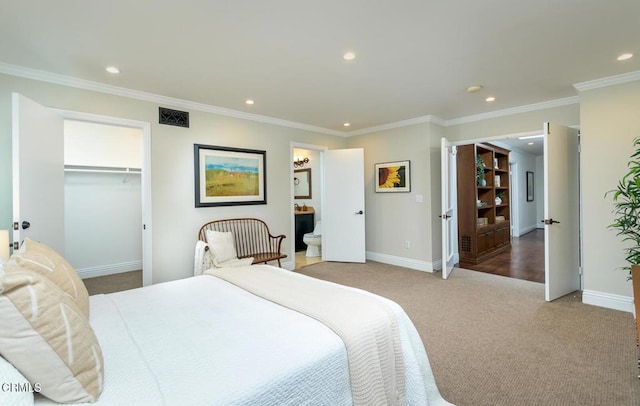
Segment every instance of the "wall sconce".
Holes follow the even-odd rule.
[[[301,156],[297,156],[294,161],[293,164],[295,168],[303,167],[305,164],[309,163],[309,158],[307,157]]]

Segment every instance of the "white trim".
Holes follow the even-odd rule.
[[[433,123],[445,127],[447,126],[447,121],[439,117],[432,115],[428,115],[400,121],[398,121],[389,123],[366,128],[358,130],[351,131],[345,134],[348,136],[354,136],[366,134],[393,129],[399,128],[425,123]]]
[[[281,268],[292,271],[296,270],[295,269],[295,257],[294,255],[294,259],[285,262],[281,262],[282,265]]]
[[[156,103],[172,107],[198,111],[259,122],[331,135],[347,137],[347,132],[333,130],[311,125],[255,114],[179,99],[146,92],[129,89],[77,78],[0,62],[0,73],[72,87]]]
[[[640,80],[640,71],[635,71],[627,73],[593,80],[577,83],[572,86],[579,91],[583,91],[595,89],[615,85],[622,84],[634,81]]]
[[[399,266],[411,269],[427,272],[433,273],[436,268],[437,270],[436,263],[432,263],[424,261],[414,259],[395,256],[367,251],[366,254],[366,259],[391,265]],[[440,259],[437,263],[441,263]]]
[[[634,307],[633,298],[628,296],[624,296],[602,292],[589,290],[584,290],[582,294],[582,302],[586,304],[633,313],[634,311]]]
[[[75,269],[77,273],[81,279],[84,279],[96,277],[116,274],[133,271],[140,270],[142,269],[142,259],[137,261],[132,261],[98,266],[79,269]]]
[[[573,96],[565,98],[536,103],[510,108],[484,113],[464,117],[448,120],[446,122],[446,127],[494,118],[506,116],[528,112],[564,106],[579,103],[579,96]]]

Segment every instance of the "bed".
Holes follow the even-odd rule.
[[[277,282],[286,292],[285,280],[337,290],[338,294],[354,295],[378,302],[389,309],[397,324],[398,348],[402,358],[400,378],[403,393],[399,400],[363,402],[352,386],[354,380],[352,362],[343,338],[324,322],[275,302],[274,298],[265,298],[214,272],[189,278],[111,294],[91,296],[89,300],[90,314],[89,322],[101,349],[103,360],[103,374],[99,396],[93,405],[332,405],[373,404],[447,405],[438,392],[424,347],[413,325],[403,310],[396,303],[364,291],[319,280],[267,265],[254,265],[228,270],[235,273],[260,274]],[[36,405],[58,404],[39,393],[32,396]]]

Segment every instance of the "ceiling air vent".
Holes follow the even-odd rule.
[[[187,112],[169,109],[167,108],[159,107],[159,123],[163,124],[189,128],[189,113]]]

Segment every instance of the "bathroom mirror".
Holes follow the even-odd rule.
[[[312,199],[311,178],[311,169],[309,168],[307,169],[302,169],[294,170],[294,195],[295,199]]]

